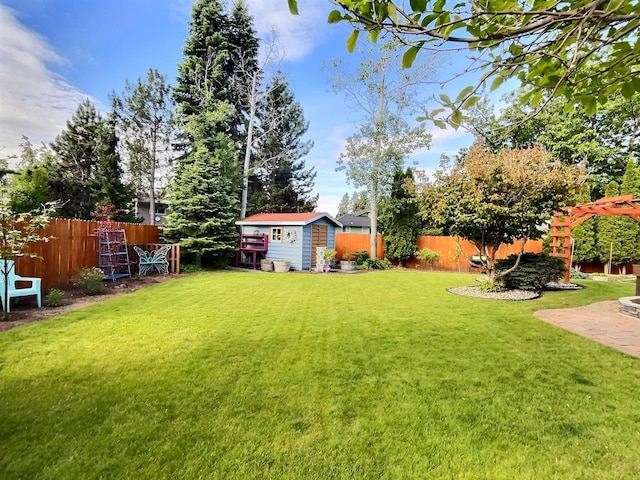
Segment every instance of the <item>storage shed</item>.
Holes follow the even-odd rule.
[[[291,270],[310,270],[315,267],[316,258],[316,247],[335,248],[335,233],[342,230],[342,224],[330,215],[322,212],[311,212],[309,213],[274,213],[256,214],[235,223],[241,227],[241,234],[260,234],[267,235],[268,241],[268,248],[265,258],[269,260],[287,260],[291,262]]]

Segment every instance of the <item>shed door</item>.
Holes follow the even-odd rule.
[[[328,228],[326,225],[321,225],[311,224],[311,264],[312,268],[316,266],[316,247],[327,246]]]

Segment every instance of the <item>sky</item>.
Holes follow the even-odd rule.
[[[140,77],[144,78],[149,68],[155,68],[173,84],[182,55],[193,0],[0,0],[0,158],[19,154],[23,135],[35,145],[48,144],[61,132],[81,102],[88,97],[102,113],[109,111],[109,95],[112,91],[122,94],[126,79],[133,83]],[[300,16],[290,15],[286,0],[245,0],[260,38],[267,38],[273,30],[277,31],[279,48],[286,58],[279,64],[310,126],[305,139],[314,141],[314,146],[305,159],[307,167],[314,167],[317,172],[314,192],[319,194],[317,210],[335,215],[342,195],[355,192],[354,186],[348,183],[344,172],[334,169],[348,137],[356,131],[359,116],[347,105],[344,96],[331,90],[326,65],[337,58],[356,65],[358,56],[347,52],[345,42],[350,30],[347,24],[327,24],[326,19],[333,6],[328,0],[298,0]],[[465,131],[444,130],[428,125],[433,137],[429,150],[416,153],[406,164],[431,172],[437,167],[442,154],[452,155],[471,144],[473,137]],[[426,94],[446,93],[454,96],[460,85],[447,85],[444,90],[434,84]],[[455,70],[458,66],[453,63],[448,69]]]

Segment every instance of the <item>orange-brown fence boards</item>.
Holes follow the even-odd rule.
[[[417,241],[416,250],[428,248],[441,254],[440,261],[434,263],[433,270],[460,271],[469,271],[469,257],[479,254],[472,243],[464,240],[459,240],[462,253],[456,260],[457,245],[458,241],[455,237],[439,236],[420,236]],[[336,233],[336,250],[338,254],[338,258],[342,258],[342,254],[365,250],[370,252],[369,243],[370,236],[366,234]],[[497,253],[497,258],[505,258],[511,254],[518,253],[521,247],[521,241],[517,241],[513,244],[501,246]],[[525,252],[538,253],[542,251],[542,240],[528,241],[525,246]],[[384,257],[383,238],[379,234],[378,239],[378,250],[380,259]],[[411,258],[403,265],[409,268],[414,268],[421,265],[415,258]],[[426,265],[422,267],[431,267]]]
[[[443,236],[419,236],[417,244],[417,250],[427,248],[440,253],[440,260],[433,265],[433,270],[458,271],[469,271],[469,260],[472,255],[477,255],[478,252],[476,248],[471,242],[453,237]],[[507,245],[501,245],[497,253],[496,258],[500,259],[508,257],[509,255],[518,253],[522,246],[522,241],[516,240],[513,244]],[[542,240],[528,241],[525,246],[524,252],[538,253],[542,251]],[[412,269],[421,263],[414,258],[407,261],[404,265]],[[458,242],[462,253],[458,256]],[[428,265],[422,265],[424,268]]]
[[[337,258],[341,259],[344,254],[354,255],[352,254],[359,251],[367,251],[371,256],[370,241],[370,234],[364,234],[344,233],[340,232],[336,234],[335,245],[335,249],[337,253]],[[377,240],[377,246],[378,258],[384,258],[384,249],[382,236],[378,233]]]
[[[29,251],[38,254],[43,260],[23,257],[16,259],[16,272],[23,276],[32,276],[42,278],[42,287],[44,291],[54,287],[63,288],[69,286],[80,269],[87,267],[96,267],[98,263],[96,230],[99,222],[92,221],[63,219],[52,219],[48,227],[39,233],[44,237],[55,237],[47,242],[38,242],[30,246]],[[126,229],[128,245],[151,243],[158,243],[159,239],[158,226],[123,223],[116,223],[117,227]]]

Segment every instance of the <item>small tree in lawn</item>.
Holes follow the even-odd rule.
[[[431,218],[447,228],[451,235],[459,236],[474,244],[479,254],[485,256],[490,285],[494,288],[496,279],[517,268],[518,262],[508,271],[495,272],[496,255],[500,245],[513,243],[514,239],[540,239],[544,234],[543,226],[559,208],[572,202],[579,183],[580,169],[554,161],[546,151],[538,147],[527,149],[504,149],[496,153],[489,151],[480,142],[471,147],[466,156],[452,166],[445,160],[435,175],[435,180],[423,183],[416,192],[423,216]]]
[[[41,258],[35,253],[26,251],[30,244],[41,241],[47,241],[52,237],[43,237],[38,232],[48,225],[52,214],[58,206],[55,202],[45,204],[41,209],[26,213],[16,214],[10,207],[10,197],[4,188],[0,193],[0,260],[2,268],[4,294],[5,302],[9,302],[8,294],[9,262],[17,257]],[[8,315],[6,305],[3,305],[3,320],[8,320]]]

